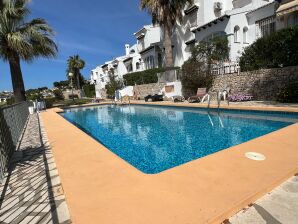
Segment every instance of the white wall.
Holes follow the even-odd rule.
[[[133,95],[134,97],[134,87],[132,86],[128,86],[123,89],[119,91],[121,95],[121,97],[128,96],[132,97]]]
[[[241,0],[233,2],[236,7],[232,10],[226,11],[230,17],[229,19],[226,18],[225,20],[216,24],[212,24],[211,27],[207,27],[207,28],[195,33],[196,40],[199,42],[210,35],[215,32],[224,31],[228,36],[229,43],[230,49],[230,61],[237,61],[243,52],[244,48],[248,46],[256,40],[256,30],[255,23],[257,20],[265,18],[269,16],[274,15],[274,4],[265,7],[257,10],[253,13],[250,14],[253,16],[247,16],[248,13],[260,7],[273,1],[273,0],[266,1],[262,0]],[[238,39],[236,43],[234,40],[234,27],[239,26]],[[244,42],[243,34],[243,30],[246,26],[248,29],[247,38],[247,42]],[[209,6],[206,6],[206,0],[204,3],[205,9],[209,9],[205,12],[212,10],[210,8],[214,1],[208,1]],[[232,6],[231,1],[227,1],[224,5],[224,9],[228,9]],[[215,16],[211,13],[207,18],[207,20]]]
[[[165,88],[164,86],[163,89],[160,91],[168,98],[170,98],[174,96],[182,96],[182,85],[180,81],[175,81],[177,82],[170,82],[166,83],[166,86],[172,86],[173,84],[174,88],[174,91],[169,93],[166,93]]]
[[[148,25],[147,24],[141,32],[139,32],[135,33],[136,38],[140,33],[143,33],[145,36],[137,41],[137,46],[138,52],[139,52],[149,47],[153,44],[155,43],[159,43],[161,40],[161,30],[159,26]]]

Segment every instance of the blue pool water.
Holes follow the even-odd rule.
[[[298,114],[290,113],[266,112],[251,111],[215,110],[207,111],[207,109],[170,107],[133,105],[129,106],[120,106],[105,105],[101,106],[67,110],[61,115],[66,119],[77,126],[107,147],[111,151],[144,173],[151,174],[155,174],[168,169],[205,156],[264,135],[292,124],[298,121]]]

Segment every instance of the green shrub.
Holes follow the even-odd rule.
[[[95,97],[95,85],[88,83],[86,83],[83,87],[84,92],[86,97],[92,98]]]
[[[284,29],[259,39],[251,45],[245,49],[240,59],[240,66],[242,71],[249,71],[268,68],[274,68],[292,66],[298,65],[298,25],[290,28]]]
[[[115,96],[115,91],[121,89],[123,86],[121,81],[115,78],[114,74],[110,74],[109,77],[109,81],[106,85],[105,87],[107,91],[107,94],[108,98],[113,99]]]
[[[55,96],[55,99],[58,100],[64,100],[65,96],[64,98],[63,92],[59,89],[55,89],[53,92]]]
[[[220,64],[228,58],[230,49],[228,43],[228,39],[224,36],[219,36],[204,42],[200,42],[197,46],[192,49],[192,53],[190,58],[183,64],[182,69],[182,74],[181,79],[183,90],[183,95],[186,97],[193,95],[195,95],[198,88],[207,88],[208,91],[211,87],[213,82],[212,67],[214,65]]]
[[[277,95],[277,101],[284,103],[298,103],[298,83],[288,83]]]
[[[80,105],[87,104],[92,102],[92,99],[76,99],[74,100],[70,99],[72,100],[67,100],[56,102],[55,103],[55,104],[60,106],[65,107],[73,105]]]
[[[46,98],[44,99],[46,106],[46,108],[52,108],[54,103],[56,99],[57,98],[51,97],[53,98]]]
[[[7,99],[6,103],[7,105],[11,105],[15,103],[15,99],[14,96],[12,97]]]
[[[159,68],[149,69],[144,71],[131,73],[124,75],[123,79],[126,86],[132,86],[136,84],[139,85],[144,84],[157,83],[158,81],[157,73],[161,73],[166,71],[167,70],[179,69],[179,67],[176,67],[172,68]]]

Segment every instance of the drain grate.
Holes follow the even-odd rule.
[[[249,159],[257,161],[262,161],[266,159],[266,157],[262,154],[255,152],[249,152],[245,153],[245,156]]]

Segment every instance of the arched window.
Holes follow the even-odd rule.
[[[239,30],[240,30],[239,26],[235,26],[234,29],[234,41],[235,43],[240,42],[239,39],[240,39],[239,34]]]
[[[248,43],[248,29],[249,28],[245,27],[243,29],[243,43]]]
[[[140,68],[140,63],[138,61],[136,64],[136,70],[139,70]]]

